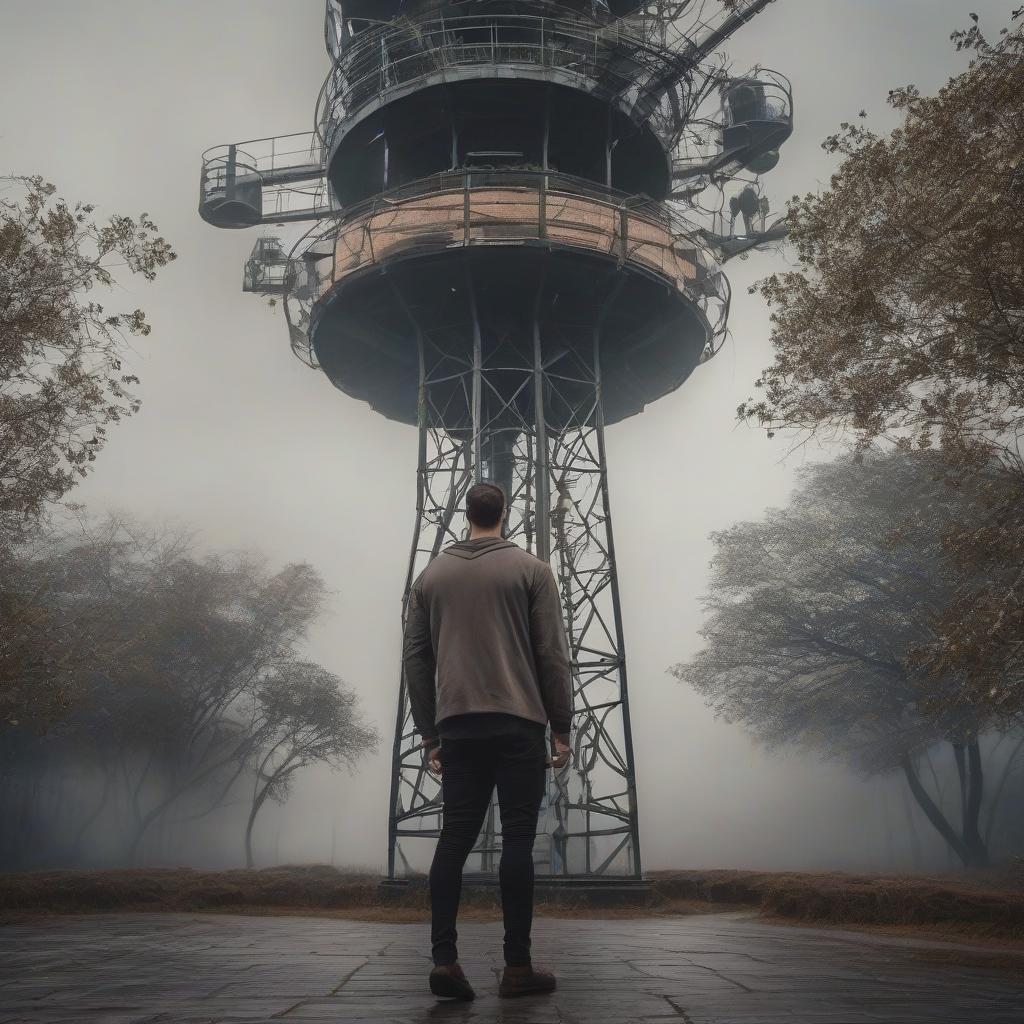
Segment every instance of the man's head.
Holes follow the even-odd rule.
[[[466,499],[466,515],[471,525],[476,531],[489,532],[499,529],[505,513],[505,496],[503,490],[499,485],[489,482],[482,482],[470,487]]]

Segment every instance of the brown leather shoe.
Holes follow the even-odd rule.
[[[466,977],[461,967],[457,964],[451,965],[439,965],[434,967],[431,972],[429,978],[430,991],[436,996],[467,1000],[474,1000],[475,992]]]
[[[551,971],[527,965],[528,966],[510,966],[505,968],[499,986],[499,995],[503,998],[511,998],[521,996],[549,993],[556,989],[556,977]]]

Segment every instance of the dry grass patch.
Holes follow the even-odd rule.
[[[948,936],[1024,941],[1024,879],[1019,869],[926,877],[880,877],[825,873],[793,873],[738,871],[652,871],[649,885],[633,902],[612,907],[595,906],[585,896],[549,894],[539,887],[537,913],[562,917],[607,918],[704,913],[746,908],[778,920],[821,925],[924,930]],[[312,866],[253,870],[208,871],[185,869],[35,872],[0,876],[0,914],[136,911],[226,911],[244,913],[313,913],[383,922],[418,922],[427,919],[428,895],[424,884],[393,890],[382,889],[377,876],[367,872]],[[466,888],[465,918],[494,921],[499,917],[495,891]]]
[[[930,928],[957,935],[1024,941],[1024,878],[1018,868],[935,876],[863,876],[834,873],[779,873],[732,871],[656,872],[650,876],[660,897],[676,897],[754,907],[771,918],[833,926],[889,926],[918,929]]]

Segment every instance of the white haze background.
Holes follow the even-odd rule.
[[[0,0],[0,82],[5,100],[0,129],[0,174],[42,174],[70,198],[97,203],[100,213],[148,211],[181,257],[150,286],[133,282],[120,300],[148,310],[155,333],[137,344],[130,366],[141,378],[142,413],[114,430],[94,475],[72,495],[97,515],[110,508],[146,521],[190,524],[210,548],[259,548],[274,565],[307,559],[324,575],[334,596],[310,643],[310,654],[352,685],[385,741],[351,776],[309,771],[284,809],[268,809],[257,827],[257,862],[330,861],[379,867],[384,863],[389,759],[398,679],[400,601],[414,511],[415,434],[338,392],[291,356],[281,312],[240,291],[242,268],[257,232],[217,232],[196,214],[200,153],[210,145],[308,130],[327,65],[322,43],[322,0]],[[837,767],[800,753],[768,754],[721,721],[665,670],[696,651],[712,531],[786,500],[799,459],[823,456],[811,450],[783,461],[787,442],[735,424],[734,411],[770,357],[767,310],[746,288],[785,257],[766,253],[729,264],[735,297],[731,342],[680,390],[608,432],[611,489],[625,625],[645,867],[865,868],[905,862],[904,796],[898,783],[862,782]],[[791,194],[825,187],[833,166],[819,142],[864,108],[875,128],[895,124],[884,102],[888,89],[911,81],[931,92],[964,63],[947,39],[976,10],[992,34],[1008,21],[1011,4],[980,0],[780,0],[733,40],[729,52],[740,71],[758,63],[784,72],[793,81],[797,128],[765,186],[777,210]],[[208,856],[212,863],[238,863],[242,837],[234,828]],[[898,837],[886,840],[887,819]]]

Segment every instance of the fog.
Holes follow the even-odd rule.
[[[390,749],[399,674],[400,605],[414,515],[416,434],[342,394],[292,356],[281,311],[241,292],[242,267],[257,233],[215,231],[196,215],[200,153],[213,144],[308,130],[327,63],[322,44],[322,0],[0,0],[0,78],[7,101],[0,131],[0,174],[42,174],[69,198],[96,203],[100,213],[148,211],[180,256],[151,286],[135,282],[120,301],[146,309],[154,334],[137,342],[129,365],[141,377],[142,412],[115,428],[92,476],[71,495],[96,515],[113,509],[144,522],[175,522],[194,528],[209,549],[259,549],[275,565],[307,560],[324,575],[332,595],[307,652],[351,685],[385,742],[350,775],[311,770],[301,777],[288,803],[267,809],[256,834],[256,863],[331,862],[381,868],[385,859]],[[729,265],[734,297],[730,342],[681,389],[607,432],[609,471],[624,621],[644,867],[864,868],[911,867],[913,851],[905,830],[906,796],[902,780],[864,782],[838,766],[797,751],[764,752],[733,726],[720,722],[666,670],[700,648],[701,604],[711,550],[708,533],[786,501],[797,464],[829,453],[805,448],[787,458],[787,443],[735,423],[735,410],[770,357],[768,312],[747,286],[785,261],[785,253],[763,253]],[[765,185],[777,211],[791,194],[822,188],[834,167],[820,141],[864,108],[877,129],[895,123],[885,104],[887,89],[911,82],[930,92],[967,61],[952,52],[948,34],[976,10],[993,33],[1008,20],[1011,3],[977,0],[780,0],[735,39],[729,53],[739,69],[758,63],[787,74],[795,91],[796,131]],[[230,808],[187,845],[169,836],[157,859],[221,865],[240,862],[242,825]],[[947,856],[919,821],[926,863],[942,866]]]

